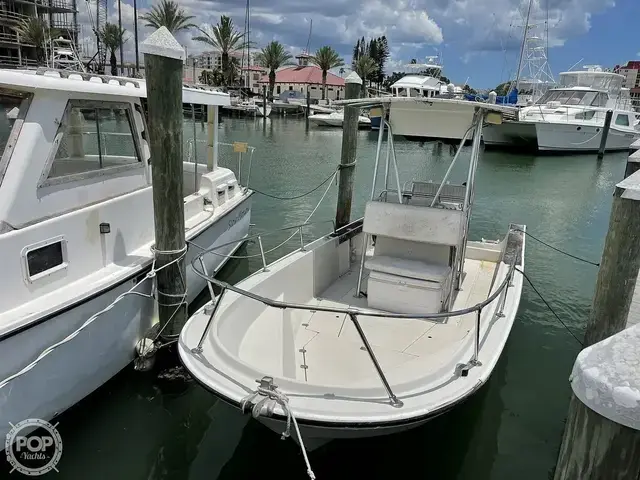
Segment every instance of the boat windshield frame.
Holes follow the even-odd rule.
[[[536,103],[536,105],[544,105],[550,102],[558,101],[561,105],[568,106],[578,106],[605,107],[609,98],[606,93],[602,91],[591,89],[558,88],[547,91]]]
[[[29,109],[34,93],[3,87],[0,90],[0,101],[4,108],[4,103],[3,99],[10,99],[15,100],[16,105],[10,110],[5,110],[5,117],[9,123],[10,127],[5,140],[4,135],[0,141],[4,142],[2,149],[0,160],[0,186],[1,188],[4,177],[12,156],[16,142]],[[8,117],[8,113],[17,107],[19,109],[12,124]]]

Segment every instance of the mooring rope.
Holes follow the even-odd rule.
[[[266,405],[270,400],[281,406],[287,418],[286,423],[286,427],[281,436],[282,441],[290,436],[291,424],[293,424],[307,469],[307,475],[312,480],[316,478],[310,464],[302,436],[295,416],[291,410],[288,397],[283,393],[279,391],[275,385],[271,388],[265,388],[259,385],[256,390],[241,400],[241,410],[244,414],[247,405],[253,405],[251,408],[252,416],[256,419],[261,416],[262,409],[266,408],[268,413],[273,411],[273,406]],[[260,398],[257,402],[253,403],[259,396]]]
[[[339,166],[326,178],[318,185],[311,190],[305,193],[288,197],[274,195],[259,190],[253,187],[250,187],[253,191],[264,196],[275,199],[287,201],[288,200],[293,200],[297,199],[302,198],[314,192],[320,188],[333,178],[335,175],[342,167],[350,166],[352,165],[347,165],[343,166]],[[355,165],[355,162],[352,163]]]
[[[545,246],[560,253],[577,260],[598,267],[600,266],[600,263],[593,262],[589,260],[582,258],[567,252],[545,242],[539,239],[527,231],[516,229],[514,230],[523,233]]]
[[[112,309],[125,297],[131,295],[136,295],[148,298],[153,298],[153,294],[149,295],[139,292],[133,291],[145,281],[154,278],[158,272],[180,261],[186,256],[187,246],[186,246],[179,250],[160,251],[153,248],[154,256],[150,272],[146,274],[144,278],[133,286],[127,291],[118,296],[113,302],[103,309],[91,316],[77,329],[66,337],[58,342],[48,347],[40,353],[36,359],[17,372],[7,377],[0,382],[0,390],[7,385],[7,384],[31,370],[46,357],[59,347],[67,343],[76,337],[79,333],[90,325],[99,317]],[[180,255],[160,268],[155,269],[156,260],[158,255]],[[184,301],[181,301],[169,319],[171,320]],[[158,334],[158,338],[160,334],[171,321],[167,321]],[[180,296],[186,300],[186,293]]]

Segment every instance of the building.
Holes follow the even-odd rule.
[[[279,69],[276,73],[274,98],[286,91],[295,91],[306,95],[307,89],[310,93],[311,99],[318,100],[322,98],[322,70],[315,65],[310,64],[310,55],[304,53],[297,56],[298,65]],[[327,88],[326,99],[333,100],[338,100],[344,97],[344,93],[345,83],[344,79],[330,72],[327,72],[326,84]],[[265,74],[260,81],[261,84],[269,84],[269,79],[268,74]]]
[[[213,50],[194,55],[189,55],[186,60],[184,70],[183,78],[185,82],[197,82],[204,70],[211,70],[222,69],[222,54],[218,51]],[[264,71],[261,67],[256,66],[256,55],[257,51],[250,52],[248,66],[249,67],[245,67],[246,61],[246,52],[238,51],[230,52],[230,59],[234,59],[242,67],[241,69],[244,75],[244,85],[249,86],[254,93],[259,93],[261,86],[259,82],[261,75]]]
[[[640,105],[640,61],[628,61],[627,64],[622,66],[616,65],[613,70],[614,72],[624,76],[623,87],[630,89],[630,95],[634,106],[639,107]]]
[[[78,32],[76,0],[1,0],[0,5],[0,67],[37,66],[37,53],[34,45],[20,39],[17,33],[16,28],[22,20],[31,17],[39,17],[44,19],[50,27],[55,29],[59,35],[72,41],[77,48]]]

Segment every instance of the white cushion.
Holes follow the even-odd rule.
[[[366,260],[365,267],[370,270],[404,277],[420,279],[444,284],[451,272],[451,267],[442,265],[437,265],[415,260],[409,260],[395,257],[383,256],[375,256]]]

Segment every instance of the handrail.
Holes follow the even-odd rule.
[[[193,163],[190,158],[197,158],[196,145],[198,143],[207,143],[207,140],[191,138],[187,140],[187,163]],[[256,149],[250,145],[245,145],[247,152],[249,152],[249,162],[246,185],[243,185],[245,187],[245,191],[249,189],[251,170],[252,172],[253,155]],[[239,151],[237,160],[238,164],[238,176],[237,180],[240,185],[242,185],[242,180],[241,176],[243,159],[243,152]],[[218,142],[219,147],[220,146],[236,147],[235,143]]]
[[[369,311],[353,308],[328,307],[320,305],[307,305],[270,299],[242,289],[206,274],[198,269],[197,263],[203,264],[201,258],[206,254],[230,244],[243,242],[247,239],[242,239],[205,249],[199,247],[202,251],[192,259],[191,264],[195,273],[206,281],[216,285],[224,291],[230,291],[259,302],[267,306],[284,310],[288,308],[293,310],[318,311],[348,315],[354,325],[387,392],[391,405],[395,407],[402,407],[402,403],[394,394],[360,325],[357,316],[362,315],[381,318],[400,318],[433,320],[465,315],[477,311],[473,358],[459,371],[464,372],[474,366],[480,365],[478,358],[480,347],[480,319],[482,309],[494,301],[504,292],[504,300],[497,315],[502,316],[502,311],[506,302],[506,297],[515,269],[516,261],[515,257],[504,279],[498,288],[483,301],[473,306],[454,311],[426,314],[393,313],[376,311]],[[203,332],[197,348],[192,353],[198,353],[202,351],[202,344],[209,330],[215,313],[219,304],[219,299],[215,305],[210,318]],[[253,236],[259,241],[264,271],[268,271],[262,246],[261,234]],[[360,222],[353,222],[352,225],[359,224],[344,233],[360,228]],[[277,230],[278,231],[300,228],[304,225],[300,225]],[[304,251],[303,244],[300,251]]]

